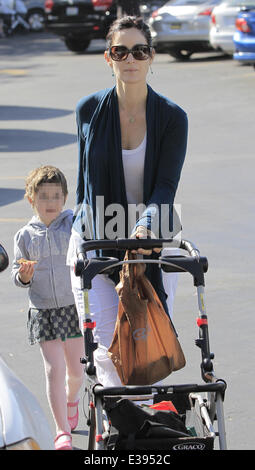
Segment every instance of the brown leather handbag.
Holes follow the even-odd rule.
[[[183,352],[171,322],[162,305],[154,289],[144,273],[146,264],[138,264],[124,264],[120,273],[120,281],[116,288],[119,298],[118,312],[113,339],[108,352],[121,380],[124,385],[150,385],[163,379],[175,371],[184,367],[186,362]],[[133,259],[136,257],[127,251],[124,259]]]

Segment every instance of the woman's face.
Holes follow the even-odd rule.
[[[155,53],[152,49],[152,55],[145,60],[136,60],[130,52],[126,59],[121,61],[113,61],[107,52],[105,53],[105,57],[109,65],[111,66],[116,77],[116,79],[128,84],[135,83],[142,81],[145,82],[149,67],[152,62]],[[131,29],[126,29],[116,32],[113,36],[112,42],[111,46],[126,46],[130,51],[136,45],[148,45],[145,37],[140,31],[135,28],[129,28]]]

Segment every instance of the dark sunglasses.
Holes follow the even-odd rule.
[[[128,56],[130,52],[136,60],[147,60],[151,55],[151,50],[152,48],[150,46],[141,44],[137,44],[131,49],[129,49],[125,46],[118,45],[116,46],[111,46],[109,50],[110,57],[115,61],[124,61]]]

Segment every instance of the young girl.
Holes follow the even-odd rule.
[[[78,425],[78,412],[79,392],[83,379],[83,369],[79,359],[84,355],[84,345],[71,287],[70,270],[66,265],[66,256],[71,230],[73,213],[70,209],[62,211],[68,194],[66,178],[60,170],[52,166],[43,166],[32,171],[26,179],[26,191],[25,195],[35,212],[35,216],[22,228],[16,234],[14,240],[14,259],[12,271],[12,276],[16,285],[28,289],[29,302],[28,323],[28,335],[30,344],[39,343],[41,353],[44,361],[48,401],[55,421],[57,434],[55,440],[55,450],[72,450],[72,444],[71,431]]]

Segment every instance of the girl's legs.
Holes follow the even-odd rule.
[[[84,356],[83,347],[83,337],[78,338],[71,338],[64,341],[60,339],[53,340],[40,343],[41,352],[44,362],[46,381],[46,386],[47,396],[53,416],[55,421],[57,433],[61,431],[65,431],[70,432],[70,426],[67,417],[67,401],[73,402],[78,399],[79,392],[83,379],[83,370],[80,361],[80,357]],[[70,407],[70,417],[74,411]]]
[[[66,397],[68,403],[75,403],[79,398],[79,392],[83,382],[84,373],[83,368],[84,367],[80,362],[80,358],[84,357],[84,340],[82,336],[78,338],[69,338],[63,343],[66,366]],[[76,414],[77,408],[75,407],[68,407],[68,417],[72,417]]]
[[[55,340],[45,341],[40,344],[41,353],[44,361],[46,384],[46,391],[48,400],[54,419],[57,433],[61,431],[65,431],[70,432],[70,428],[67,417],[67,401],[65,385],[66,373],[66,366],[64,354],[63,343],[61,339],[57,339]]]

